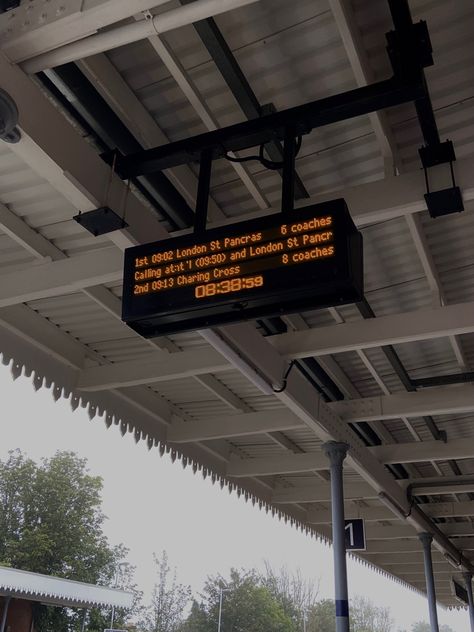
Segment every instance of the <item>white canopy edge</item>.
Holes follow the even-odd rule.
[[[120,608],[131,608],[133,600],[133,593],[117,589],[64,579],[58,577],[25,571],[7,567],[0,567],[0,595],[9,596],[50,604],[65,606],[88,608],[102,606],[112,606]]]

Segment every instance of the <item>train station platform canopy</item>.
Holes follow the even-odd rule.
[[[89,609],[104,606],[122,608],[130,608],[133,600],[133,593],[118,589],[75,581],[63,579],[58,577],[29,572],[7,567],[0,567],[0,596],[31,601],[36,601],[49,605],[82,608]]]
[[[95,416],[240,493],[256,504],[325,539],[331,536],[329,465],[320,445],[331,438],[351,445],[345,467],[346,516],[366,519],[367,550],[357,556],[414,589],[424,590],[423,555],[417,532],[430,532],[434,538],[433,560],[438,601],[447,607],[460,605],[452,591],[452,581],[474,571],[474,219],[473,6],[470,1],[410,0],[413,22],[427,21],[435,63],[423,69],[432,102],[422,93],[413,101],[348,117],[305,133],[296,161],[296,207],[343,197],[365,241],[365,299],[359,303],[145,340],[121,321],[122,265],[124,248],[184,232],[192,225],[197,183],[197,164],[188,162],[132,179],[130,195],[118,169],[112,170],[101,154],[116,148],[128,155],[237,123],[359,88],[393,76],[385,34],[394,29],[390,8],[407,6],[404,1],[334,0],[181,0],[71,0],[67,2],[8,2],[13,8],[0,14],[0,86],[14,100],[19,112],[18,126],[0,146],[0,353],[15,375],[31,375],[36,389],[44,386]],[[209,226],[277,212],[280,201],[281,175],[257,162],[217,161],[212,171]],[[452,140],[455,152],[454,173],[465,211],[433,218],[427,210],[426,183],[418,150],[439,130],[441,141]],[[72,217],[105,205],[127,220],[128,227],[95,237]],[[430,190],[452,188],[449,164],[428,166]],[[267,144],[267,156],[278,163],[282,151],[277,139]],[[412,41],[429,57],[422,25]],[[388,40],[393,65],[397,65],[397,41]],[[283,378],[292,360],[296,362],[283,389]]]

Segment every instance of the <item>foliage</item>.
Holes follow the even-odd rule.
[[[350,610],[350,628],[352,632],[392,632],[393,628],[393,621],[390,615],[389,609],[375,606],[368,599],[357,597],[351,601]],[[307,623],[307,632],[333,632],[335,629],[335,616],[334,601],[326,599],[318,602],[309,612]]]
[[[150,607],[146,610],[144,618],[140,626],[150,632],[177,632],[180,628],[183,622],[185,610],[189,603],[191,598],[191,591],[190,587],[178,583],[175,570],[172,572],[168,562],[167,554],[164,550],[160,559],[154,554],[154,559],[157,570],[157,582],[154,586],[152,594],[152,602]]]
[[[388,608],[378,607],[374,605],[367,598],[357,597],[351,603],[350,613],[351,625],[352,632],[392,632],[394,623]]]
[[[416,623],[412,627],[411,632],[431,632],[431,628],[430,624],[426,622],[421,621]],[[444,624],[439,627],[439,632],[454,632],[450,626]]]
[[[59,452],[50,459],[43,459],[39,465],[19,451],[13,451],[5,461],[0,461],[0,564],[26,570],[90,583],[111,584],[118,564],[128,552],[121,546],[111,548],[102,530],[105,517],[101,510],[102,479],[88,474],[85,460],[70,452]],[[48,608],[38,605],[35,610],[36,628],[41,631],[68,632],[79,627],[80,614],[61,608]],[[103,630],[106,614],[94,612],[88,627],[93,630]],[[129,613],[117,612],[117,622],[122,622]],[[133,567],[128,570],[128,585],[132,585]]]
[[[431,627],[429,623],[420,621],[414,624],[413,624],[411,632],[431,632]]]
[[[291,574],[286,568],[282,568],[278,573],[273,570],[269,563],[266,563],[266,573],[263,579],[263,584],[280,603],[283,607],[285,611],[298,625],[301,630],[303,627],[303,619],[316,604],[319,585],[315,586],[311,581],[305,580],[299,570],[295,573]]]
[[[215,632],[218,626],[220,593],[220,589],[224,587],[221,628],[222,632],[291,632],[297,632],[298,628],[295,622],[285,610],[284,606],[267,587],[263,578],[254,571],[242,572],[232,569],[229,581],[225,582],[221,576],[209,577],[205,585],[201,603],[194,602],[189,616],[183,628],[184,632]]]
[[[208,578],[203,593],[201,602],[194,601],[190,614],[181,632],[216,632],[218,625],[220,590],[224,587],[221,632],[298,632],[306,628],[306,632],[335,632],[335,613],[334,602],[328,599],[317,601],[317,590],[299,574],[291,575],[285,569],[278,575],[267,566],[266,575],[262,576],[255,571],[245,572],[231,571],[230,581],[226,581],[220,576]],[[368,599],[357,597],[351,602],[350,615],[352,632],[393,632],[394,628],[389,609],[373,605]]]
[[[308,612],[306,628],[307,632],[334,632],[335,628],[335,609],[333,600],[328,599],[324,599],[315,604]]]

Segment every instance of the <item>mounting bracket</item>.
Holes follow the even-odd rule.
[[[453,162],[454,163],[456,159],[454,147],[452,141],[448,140],[446,142],[420,147],[419,152],[425,175],[425,179],[427,192],[424,197],[431,217],[435,218],[441,216],[454,213],[462,212],[464,209],[462,194],[460,189],[456,184]],[[430,191],[430,187],[428,169],[440,164],[449,164],[450,168],[452,183],[452,187],[450,187],[436,191]]]

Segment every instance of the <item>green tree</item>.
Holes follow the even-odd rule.
[[[230,575],[230,581],[225,581],[221,576],[209,578],[205,585],[201,603],[194,602],[191,612],[183,628],[184,632],[215,632],[218,624],[220,589],[225,586],[225,591],[223,595],[222,620],[221,628],[223,632],[291,632],[297,632],[298,629],[291,617],[286,613],[283,606],[264,584],[263,579],[255,571],[239,572],[233,568]]]
[[[178,583],[176,575],[176,570],[172,571],[169,565],[167,554],[163,551],[160,559],[154,554],[154,559],[157,570],[157,581],[154,586],[152,594],[152,602],[150,607],[146,610],[144,618],[139,627],[146,629],[149,632],[177,632],[182,626],[185,615],[185,611],[191,599],[191,587]]]
[[[392,632],[394,623],[388,608],[378,607],[371,603],[369,599],[362,597],[355,597],[351,602],[350,614],[351,624],[351,629],[354,632]]]
[[[325,599],[318,602],[309,610],[307,618],[307,632],[335,632],[335,609],[333,600]]]
[[[426,622],[421,621],[415,623],[412,627],[411,632],[430,632],[431,630],[430,624]],[[439,632],[454,632],[452,628],[448,625],[444,624],[439,627]]]
[[[273,570],[269,563],[266,563],[266,572],[263,578],[263,583],[282,606],[287,614],[297,625],[299,629],[303,629],[303,621],[304,617],[308,618],[308,614],[315,605],[320,584],[304,579],[299,569],[295,573],[290,573],[287,568],[282,568],[277,572]]]
[[[26,570],[90,583],[111,584],[118,564],[126,555],[127,551],[123,546],[111,547],[102,530],[105,517],[101,509],[102,479],[88,474],[85,460],[70,452],[59,452],[50,459],[44,459],[38,464],[19,451],[13,451],[5,461],[0,461],[0,564]],[[39,631],[69,632],[79,625],[80,614],[64,609],[38,606],[36,610],[36,623]],[[96,612],[92,616],[90,629],[95,630],[104,629],[105,613]],[[128,613],[118,612],[117,623],[123,623]],[[129,568],[127,584],[132,585],[133,569]]]
[[[388,608],[378,607],[371,603],[368,599],[360,597],[356,597],[351,601],[350,608],[350,627],[352,632],[392,632],[394,624]],[[309,612],[307,627],[307,632],[333,632],[335,629],[335,614],[334,601],[325,599],[319,602],[314,605]]]

